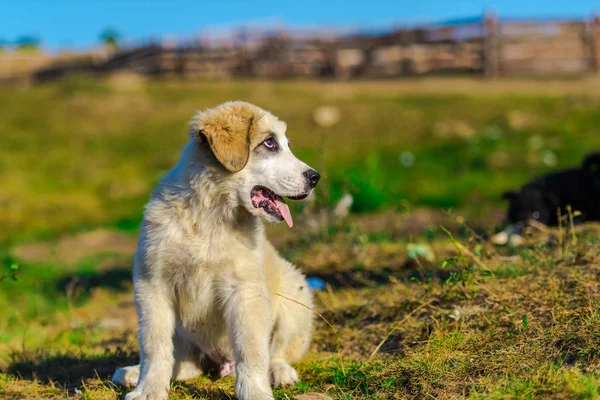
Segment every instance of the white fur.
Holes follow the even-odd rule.
[[[283,196],[297,196],[311,192],[302,173],[310,168],[291,154],[285,135],[285,124],[266,111],[257,122],[258,129],[274,133],[281,150],[274,154],[260,148],[250,149],[249,161],[244,169],[235,173],[228,172],[216,160],[207,144],[192,138],[187,144],[177,165],[160,183],[147,205],[135,259],[134,274],[135,300],[139,318],[140,365],[118,369],[112,378],[115,383],[130,387],[137,382],[135,389],[127,395],[126,400],[167,398],[171,379],[190,379],[201,373],[203,358],[209,358],[221,365],[222,374],[230,373],[235,361],[236,393],[241,400],[272,399],[271,385],[289,385],[297,382],[298,376],[290,364],[297,361],[308,348],[312,330],[312,314],[310,310],[278,295],[284,295],[312,308],[312,300],[304,276],[289,263],[280,257],[265,237],[263,225],[259,217],[273,221],[273,217],[251,203],[250,192],[255,185],[262,185]]]

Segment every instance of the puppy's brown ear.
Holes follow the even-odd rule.
[[[192,124],[195,135],[200,139],[205,139],[208,143],[213,153],[219,162],[230,172],[237,172],[243,169],[248,161],[250,149],[250,138],[254,120],[255,113],[248,104],[240,103],[227,103],[213,109],[200,113]]]

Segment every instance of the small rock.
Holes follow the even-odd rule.
[[[297,395],[296,400],[333,400],[332,398],[324,394],[313,392],[309,392],[311,393],[306,393],[298,396]]]
[[[428,261],[432,262],[435,261],[435,255],[432,248],[427,244],[422,244],[408,243],[406,248],[411,258],[422,257]]]
[[[461,318],[460,317],[461,314],[459,309],[455,309],[447,316],[450,318],[457,321]]]

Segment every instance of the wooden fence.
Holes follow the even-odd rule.
[[[373,35],[349,35],[334,37],[297,37],[284,32],[265,34],[232,36],[231,40],[214,44],[207,42],[166,46],[152,45],[138,47],[99,57],[79,57],[54,60],[30,72],[29,78],[38,81],[50,80],[71,72],[110,73],[118,71],[128,71],[150,76],[195,79],[210,77],[242,76],[263,78],[324,77],[347,79],[362,77],[378,78],[447,73],[470,73],[489,77],[523,75],[558,75],[600,73],[600,16],[587,21],[538,21],[498,20],[493,14],[482,18],[410,29],[399,29],[385,34]]]
[[[600,65],[598,55],[600,51],[600,19],[596,18],[589,23],[578,21],[535,23],[518,22],[501,24],[489,23],[493,27],[490,31],[488,55],[490,63],[488,67],[490,75],[541,74],[579,74],[600,71]]]

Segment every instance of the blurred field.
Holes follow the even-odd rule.
[[[321,392],[335,398],[597,398],[599,394],[600,336],[597,330],[600,300],[599,227],[589,226],[571,233],[552,231],[552,242],[534,238],[522,249],[496,249],[485,238],[502,221],[501,193],[543,172],[579,164],[583,155],[600,147],[600,79],[564,81],[482,81],[457,78],[345,83],[233,81],[209,82],[146,82],[125,74],[102,82],[77,76],[49,86],[0,90],[0,272],[0,307],[5,310],[0,318],[0,398],[116,398],[125,392],[107,382],[115,367],[136,361],[135,316],[130,282],[131,260],[144,204],[155,183],[175,162],[186,139],[186,125],[194,111],[233,99],[247,100],[272,111],[288,123],[288,134],[298,155],[325,174],[319,192],[319,207],[328,207],[341,197],[344,186],[354,196],[353,215],[345,223],[310,232],[299,205],[291,209],[300,224],[291,231],[281,226],[270,227],[271,236],[284,254],[311,275],[328,281],[328,289],[317,294],[317,310],[334,325],[337,335],[319,317],[312,352],[299,366],[303,381],[294,389],[277,391],[276,398],[289,399],[306,392]],[[207,377],[173,385],[174,398],[230,399],[234,385],[231,379],[213,381]],[[341,123],[328,129],[315,126],[311,113],[322,104],[340,108]],[[9,278],[11,268],[18,268],[16,282]]]
[[[297,153],[328,175],[324,183],[330,187],[334,201],[345,181],[356,198],[355,211],[372,211],[382,207],[400,208],[406,203],[443,208],[478,207],[484,204],[498,204],[502,191],[520,184],[530,176],[550,169],[578,164],[586,152],[600,145],[597,128],[600,124],[599,98],[594,95],[597,82],[482,82],[448,79],[417,82],[336,83],[286,82],[146,83],[128,76],[102,83],[83,78],[72,78],[60,84],[29,89],[0,92],[0,177],[1,185],[0,244],[44,237],[97,225],[136,226],[145,200],[154,184],[174,163],[186,139],[187,123],[195,111],[231,99],[244,99],[269,109],[289,123],[289,133]],[[314,126],[311,117],[314,107],[329,103],[340,108],[342,116],[341,124],[327,130]]]

